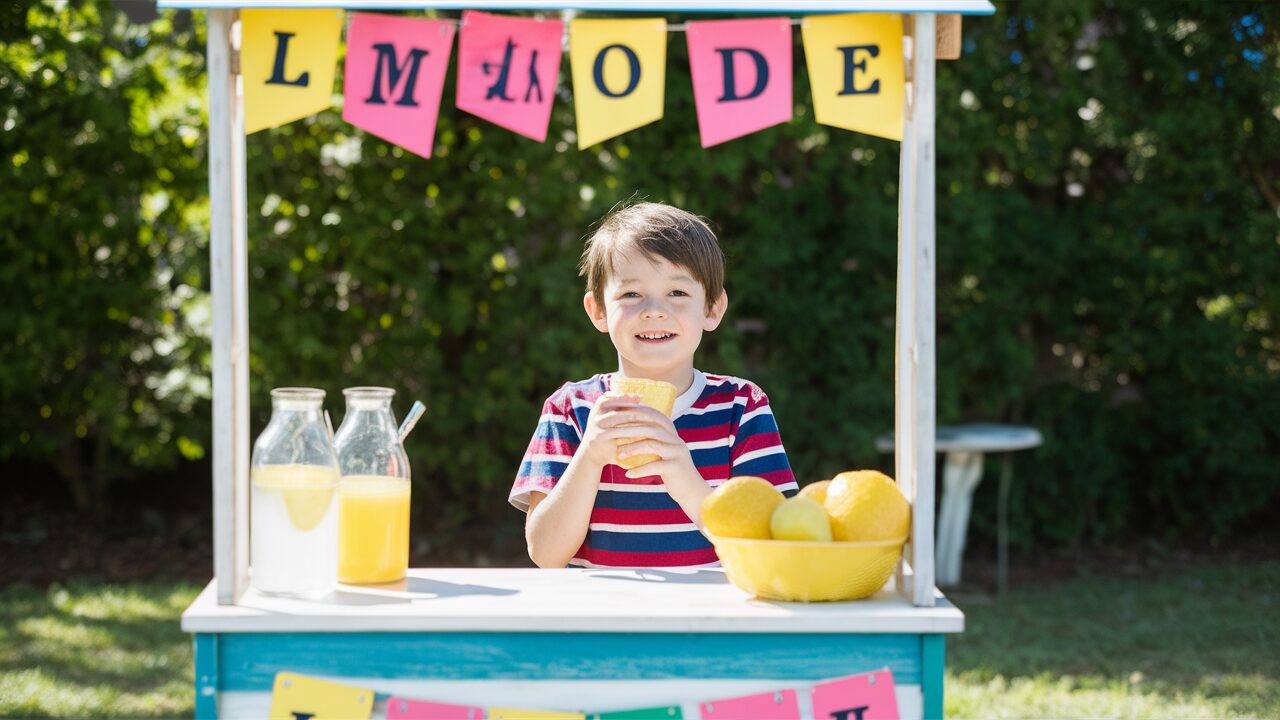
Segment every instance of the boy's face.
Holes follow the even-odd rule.
[[[708,313],[706,291],[687,269],[660,258],[650,259],[637,250],[617,258],[614,270],[604,288],[603,307],[589,291],[584,298],[584,307],[597,329],[609,334],[627,374],[657,378],[691,365],[703,331],[712,331],[719,325],[727,306],[727,295],[722,293]]]

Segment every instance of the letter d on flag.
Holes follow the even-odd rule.
[[[709,147],[790,120],[792,113],[792,38],[790,21],[785,18],[775,18],[688,22],[686,33],[689,51],[693,89],[702,147]]]
[[[245,124],[246,134],[281,125],[328,108],[332,100],[336,61],[344,13],[339,10],[264,10],[246,9],[241,12],[241,70],[243,77]]]

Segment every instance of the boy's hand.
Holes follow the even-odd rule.
[[[628,426],[641,429],[637,436],[645,438],[637,442],[627,444],[617,450],[619,458],[648,454],[657,455],[660,459],[626,471],[628,479],[658,475],[667,483],[677,478],[683,479],[696,478],[701,482],[701,476],[693,462],[689,448],[679,435],[670,417],[644,404],[630,410],[632,419]]]
[[[599,467],[616,462],[619,440],[632,440],[650,437],[651,431],[641,411],[647,410],[661,416],[661,414],[644,405],[638,397],[610,392],[599,397],[594,404],[586,425],[578,452],[584,454],[586,459]]]

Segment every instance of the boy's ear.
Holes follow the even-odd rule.
[[[600,332],[608,333],[608,326],[604,306],[596,301],[594,294],[590,291],[587,291],[583,300],[584,309],[593,324]]]
[[[709,332],[715,330],[721,322],[727,310],[728,300],[727,291],[722,291],[721,295],[713,304],[704,321],[704,331]]]

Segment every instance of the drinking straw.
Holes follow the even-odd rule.
[[[398,432],[399,441],[402,443],[424,413],[426,408],[422,402],[415,400],[399,427]]]

